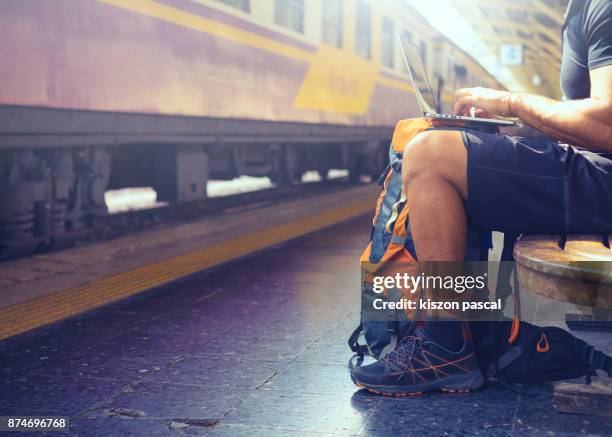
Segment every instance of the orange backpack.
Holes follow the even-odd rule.
[[[361,257],[362,277],[362,299],[368,299],[374,295],[363,291],[371,288],[373,275],[393,276],[396,272],[407,273],[417,276],[419,268],[409,225],[409,214],[406,205],[406,195],[402,181],[403,150],[411,140],[422,132],[435,129],[441,126],[429,118],[403,119],[396,125],[389,151],[389,164],[379,181],[382,186],[382,190],[377,200],[370,241]],[[354,352],[362,356],[366,354],[377,358],[394,349],[399,339],[412,329],[414,316],[410,311],[389,310],[386,321],[369,321],[364,319],[362,313],[362,321],[349,340],[349,345]],[[468,231],[466,260],[486,260],[490,242],[490,232],[482,233]],[[387,300],[396,301],[401,298],[413,300],[418,296],[408,294],[408,290],[394,288],[382,292]],[[358,344],[358,339],[363,334],[366,346]]]

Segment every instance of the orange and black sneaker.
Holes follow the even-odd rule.
[[[470,390],[480,388],[484,382],[484,378],[479,368],[473,351],[471,342],[464,342],[462,349],[456,352],[451,351],[432,341],[424,333],[421,337],[411,336],[402,339],[394,351],[372,364],[356,367],[351,371],[351,378],[356,385],[373,392],[386,395],[401,396],[419,395],[426,391],[439,390],[451,392],[466,392]]]

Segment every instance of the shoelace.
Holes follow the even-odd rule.
[[[423,342],[419,337],[413,336],[408,336],[401,340],[395,350],[389,353],[384,359],[388,364],[395,364],[401,367],[408,368],[417,349],[417,342],[419,345]]]

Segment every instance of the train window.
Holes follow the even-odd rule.
[[[325,0],[323,9],[322,26],[322,38],[325,43],[340,48],[342,47],[342,23],[343,15],[342,0]]]
[[[465,66],[456,64],[454,66],[454,81],[453,85],[455,89],[463,88],[470,85],[468,83],[469,80],[468,71]]]
[[[216,0],[220,2],[234,7],[240,9],[245,12],[250,12],[250,0]]]
[[[395,39],[394,34],[394,25],[393,21],[389,18],[383,16],[382,23],[382,42],[381,61],[384,66],[390,68],[394,68],[394,43]]]
[[[371,5],[363,0],[358,0],[357,3],[356,26],[356,33],[355,48],[356,54],[369,60],[371,56]]]
[[[423,64],[427,70],[427,60],[428,62],[427,53],[427,44],[423,39],[422,41],[421,39],[419,49],[420,47],[420,53],[423,63]]]
[[[283,26],[300,33],[304,33],[304,0],[275,0],[275,20],[276,24]]]

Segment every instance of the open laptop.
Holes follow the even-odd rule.
[[[503,119],[493,119],[442,114],[437,113],[436,108],[438,108],[418,47],[405,35],[398,33],[400,44],[417,100],[423,116],[433,119],[448,121],[460,121],[466,125],[495,126],[502,126],[506,127],[515,125],[515,121]],[[424,87],[419,88],[418,83],[419,79],[424,85]]]

